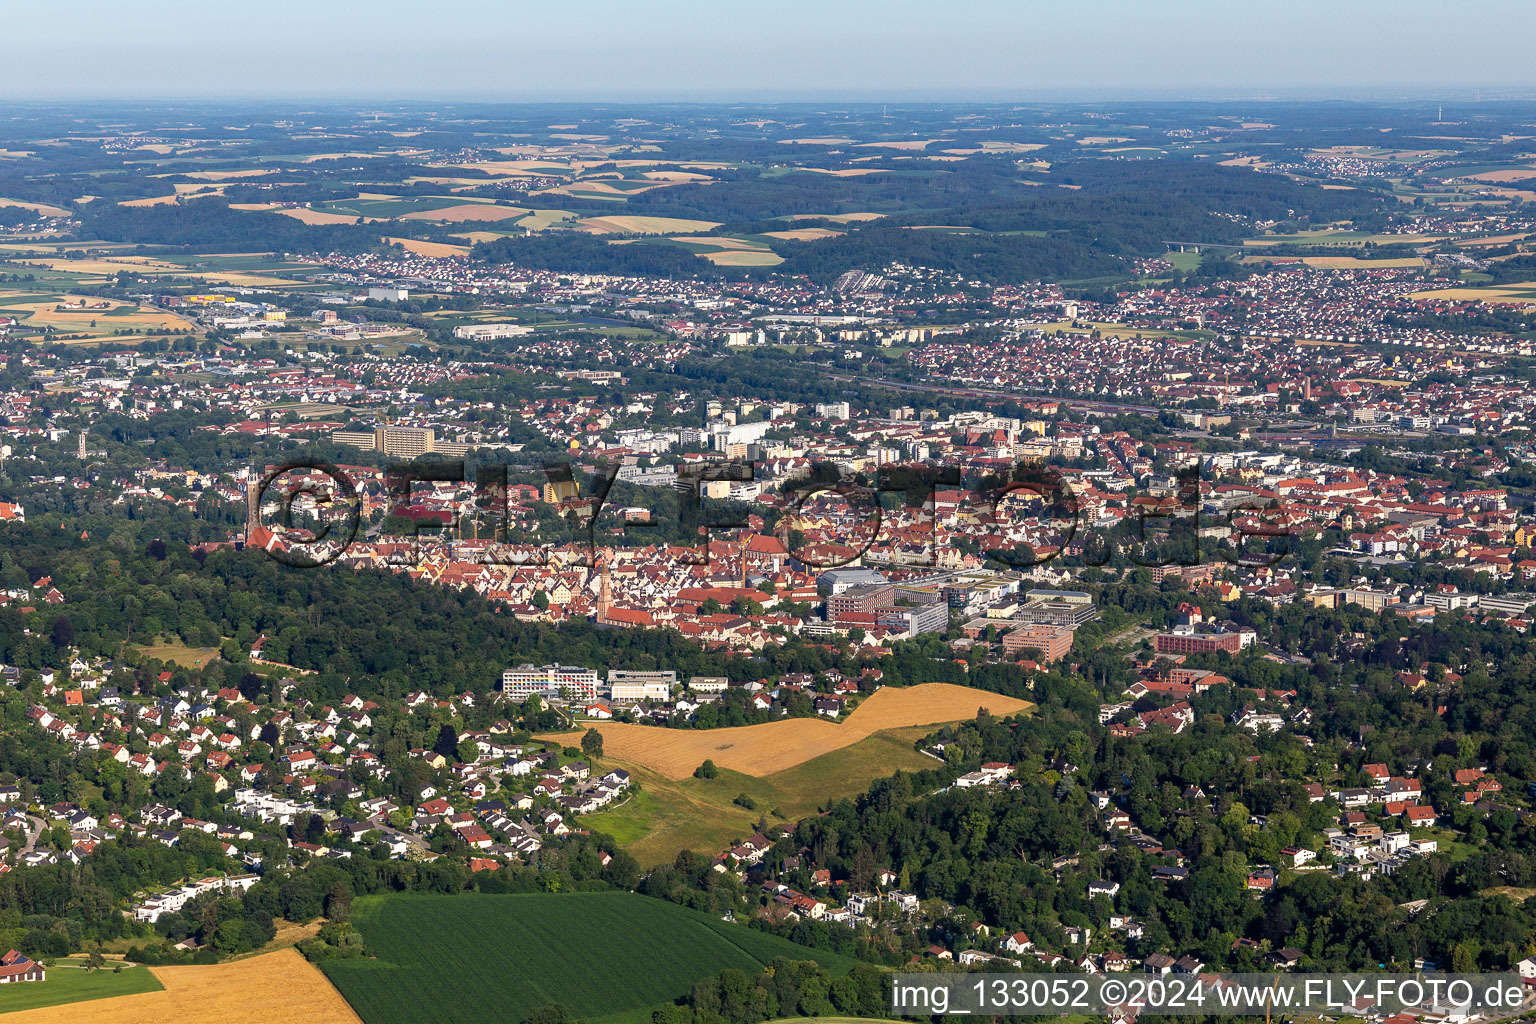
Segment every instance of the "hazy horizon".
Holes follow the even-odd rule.
[[[1068,5],[1014,4],[982,0],[943,10],[905,0],[828,5],[789,0],[770,8],[737,9],[690,0],[647,6],[594,0],[576,12],[521,5],[474,5],[431,13],[397,1],[319,6],[279,0],[249,11],[167,0],[132,8],[84,0],[62,39],[56,19],[37,7],[8,11],[12,39],[42,41],[9,54],[8,100],[332,100],[548,102],[1026,102],[1033,99],[1376,100],[1536,99],[1536,81],[1524,43],[1536,33],[1536,5],[1490,0],[1473,18],[1421,0],[1343,5],[1301,0],[1281,8],[1191,0],[1172,6],[1105,0]]]

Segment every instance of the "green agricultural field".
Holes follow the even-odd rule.
[[[46,981],[0,985],[0,1014],[57,1005],[161,990],[163,986],[147,968],[135,965],[125,967],[121,973],[114,973],[112,967],[89,972],[72,961],[61,961],[46,970]]]
[[[696,982],[731,967],[755,974],[777,957],[816,961],[839,975],[852,967],[852,961],[670,903],[624,892],[589,893],[396,895],[358,899],[351,916],[373,959],[328,961],[321,968],[367,1024],[505,1024],[544,1004],[559,1003],[592,1024],[645,1024],[655,1008],[687,994]]]

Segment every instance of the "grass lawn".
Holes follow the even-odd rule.
[[[939,763],[913,750],[912,744],[933,730],[929,726],[885,731],[787,770],[759,778],[724,769],[712,780],[689,778],[673,780],[643,767],[613,758],[600,759],[603,771],[619,766],[628,770],[642,789],[618,806],[580,819],[585,827],[610,834],[645,867],[671,861],[682,848],[712,854],[720,851],[734,838],[750,837],[760,816],[767,815],[771,821],[794,820],[816,812],[833,801],[863,793],[872,782],[901,770],[911,771],[935,767]],[[733,803],[743,793],[757,805],[754,810]]]
[[[403,1024],[429,1020],[441,1024],[500,1024],[555,1001],[592,1024],[646,1024],[654,1009],[688,993],[694,984],[729,967],[754,975],[778,956],[817,961],[836,975],[853,966],[849,960],[667,902],[624,892],[585,893],[402,895],[362,898],[353,903],[352,921],[376,959],[330,961],[321,968],[367,1024]]]
[[[162,985],[147,968],[140,966],[125,967],[121,973],[114,973],[112,967],[90,972],[78,966],[69,966],[70,961],[60,961],[46,970],[46,981],[0,985],[0,1014],[42,1007],[160,990]]]

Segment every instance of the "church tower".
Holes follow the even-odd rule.
[[[250,543],[254,534],[260,523],[261,479],[252,465],[246,484],[246,512],[245,535],[246,543]]]
[[[600,575],[600,587],[597,605],[596,621],[601,624],[609,622],[611,618],[612,601],[611,588],[611,577],[607,554],[598,556],[598,567]]]
[[[86,430],[82,427],[78,434],[77,445],[77,456],[80,461],[85,461],[87,457],[87,439]]]

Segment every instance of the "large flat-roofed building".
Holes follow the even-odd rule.
[[[1503,612],[1512,615],[1523,615],[1530,605],[1536,602],[1536,595],[1525,593],[1515,593],[1496,596],[1488,595],[1480,596],[1478,600],[1479,607],[1487,610]]]
[[[1044,601],[1074,604],[1092,604],[1092,597],[1087,592],[1046,589],[1032,589],[1025,592],[1025,601]]]
[[[575,699],[591,700],[597,698],[598,682],[597,672],[592,669],[554,664],[542,666],[525,664],[503,672],[502,691],[512,699],[525,699],[531,696],[558,697],[568,693]]]
[[[1012,620],[1023,625],[1040,625],[1077,627],[1100,617],[1099,609],[1090,602],[1085,603],[1051,600],[1031,600],[1019,606],[1012,616]]]
[[[457,339],[477,341],[499,340],[526,335],[533,332],[533,328],[510,323],[486,323],[460,326],[454,329],[453,334]]]
[[[610,670],[607,679],[611,699],[616,701],[631,700],[666,700],[677,682],[676,671],[665,671]]]
[[[436,451],[435,442],[435,432],[429,428],[388,426],[376,429],[376,449],[390,455],[406,458],[412,458]]]
[[[877,625],[887,628],[906,631],[909,637],[931,632],[939,632],[947,628],[949,621],[949,607],[942,603],[932,603],[924,605],[883,607],[875,611]]]
[[[858,567],[843,567],[822,572],[817,578],[818,587],[830,596],[836,596],[852,587],[861,586],[888,585],[889,581],[886,576],[875,570]]]
[[[989,606],[1005,600],[1011,595],[1017,593],[1019,581],[1016,576],[985,571],[956,573],[945,581],[942,591],[943,596],[950,607],[960,610],[967,615],[976,614]]]
[[[334,431],[331,436],[335,443],[352,445],[368,451],[378,451],[388,455],[409,459],[428,454],[437,454],[462,458],[475,444],[437,439],[432,428],[404,426],[385,426],[369,431]]]
[[[1165,633],[1154,636],[1154,650],[1159,653],[1183,654],[1206,653],[1224,651],[1236,655],[1242,648],[1242,634],[1235,632],[1229,633]]]
[[[1072,627],[1034,624],[1010,629],[1000,640],[1005,651],[1013,655],[1030,648],[1040,652],[1042,663],[1051,664],[1071,652],[1075,632]]]
[[[894,588],[888,583],[883,584],[857,585],[827,598],[827,620],[835,622],[853,615],[873,614],[877,609],[891,604],[894,599]]]
[[[331,436],[334,443],[351,445],[366,450],[376,450],[376,444],[377,440],[375,431],[334,431]]]

